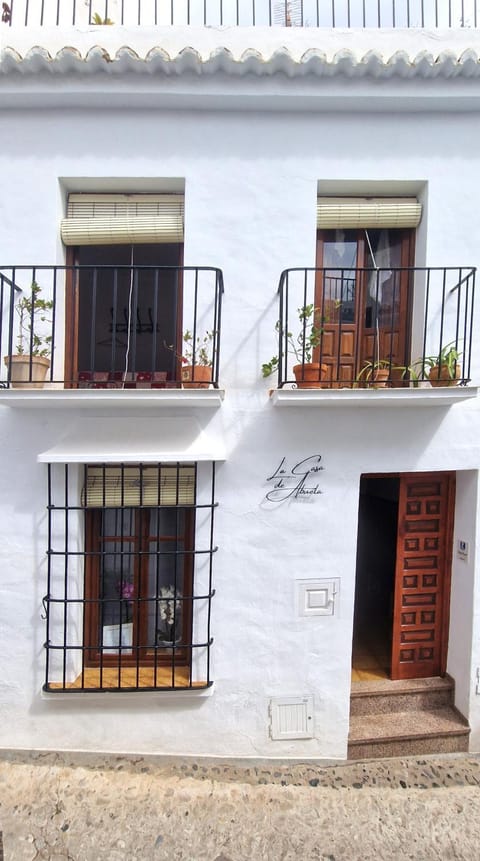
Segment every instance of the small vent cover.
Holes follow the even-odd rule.
[[[314,738],[313,696],[304,696],[302,697],[271,698],[269,707],[270,721],[270,735],[273,740]]]
[[[296,581],[297,591],[297,602],[298,614],[301,616],[334,616],[338,599],[338,595],[340,587],[340,582],[339,578],[333,578],[331,579],[309,580],[300,580]]]

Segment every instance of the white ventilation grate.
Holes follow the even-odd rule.
[[[302,697],[294,697],[274,698],[270,700],[269,712],[270,716],[270,735],[273,740],[280,740],[313,738],[314,734],[313,701],[313,696],[304,696]]]

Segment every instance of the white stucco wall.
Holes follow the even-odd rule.
[[[225,444],[226,462],[218,467],[214,573],[212,676],[215,682],[211,697],[159,694],[42,696],[44,673],[42,598],[45,590],[46,470],[35,458],[75,429],[82,410],[0,409],[0,521],[2,525],[0,593],[0,746],[245,756],[344,757],[347,742],[359,481],[362,473],[450,470],[458,472],[455,536],[470,541],[469,564],[454,561],[449,666],[457,682],[458,706],[469,719],[477,748],[480,736],[480,701],[475,696],[474,674],[480,661],[476,632],[479,613],[477,474],[479,463],[480,418],[477,401],[445,407],[284,409],[272,406],[267,391],[274,383],[261,379],[260,365],[275,352],[276,289],[283,268],[315,265],[315,201],[322,183],[349,189],[417,192],[426,206],[416,248],[419,265],[474,265],[478,263],[477,219],[480,159],[473,143],[480,137],[480,116],[474,111],[452,115],[385,112],[361,114],[288,112],[235,110],[190,111],[136,108],[133,100],[130,109],[4,110],[1,115],[0,212],[2,264],[64,263],[58,229],[66,190],[159,190],[172,178],[185,182],[185,264],[219,266],[225,274],[220,383],[227,393],[222,408],[192,412],[205,430]],[[275,507],[264,503],[269,477],[284,456],[291,465],[312,454],[322,455],[321,495]],[[309,741],[270,741],[267,708],[271,696],[314,695],[315,737]],[[317,577],[340,578],[340,593],[335,616],[306,619],[296,613],[295,580]],[[98,410],[114,437],[125,414]],[[474,350],[473,383],[480,381],[479,349]],[[141,436],[143,411],[130,409]],[[186,414],[172,408],[161,416]]]

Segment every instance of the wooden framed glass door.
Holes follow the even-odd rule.
[[[182,280],[183,244],[138,244],[134,245],[96,245],[70,248],[67,275],[66,322],[66,349],[65,378],[72,385],[100,387],[135,386],[137,379],[155,380],[154,373],[161,380],[179,380],[180,362],[176,345],[181,343],[182,321]]]
[[[356,381],[366,361],[387,363],[390,369],[407,364],[411,288],[408,267],[412,263],[414,232],[408,229],[355,229],[319,230],[317,236],[317,270],[315,304],[321,311],[324,331],[320,361],[328,366],[328,379],[332,386],[350,386]],[[401,371],[396,376],[401,379]]]

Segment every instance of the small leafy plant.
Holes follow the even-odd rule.
[[[407,373],[412,370],[403,366],[397,366],[392,364],[390,359],[377,359],[373,360],[365,360],[364,364],[356,378],[354,387],[357,387],[362,382],[370,387],[377,388],[383,388],[388,387],[391,383],[392,371],[401,372],[402,378],[407,376]],[[388,374],[383,373],[387,370]]]
[[[421,367],[422,375],[425,376],[427,367],[431,371],[437,368],[447,368],[448,377],[452,380],[456,379],[457,367],[462,355],[456,348],[455,342],[451,342],[444,347],[442,347],[438,354],[424,357],[420,359],[415,363]]]
[[[40,297],[41,288],[36,281],[32,281],[29,295],[24,295],[14,306],[19,319],[19,328],[16,349],[18,355],[29,355],[45,357],[49,357],[51,352],[52,335],[40,333],[47,327],[40,324],[51,324],[52,320],[48,313],[53,309],[53,300],[46,300]]]
[[[382,360],[366,361],[356,378],[356,383],[359,383],[363,379],[374,387],[377,379],[377,372],[384,369],[388,369],[393,380],[401,380],[417,389],[419,382],[419,373],[416,367],[417,362],[410,365],[392,365],[389,359],[380,359]]]
[[[392,370],[395,368],[391,364],[390,360],[386,359],[380,359],[376,360],[371,360],[365,361],[363,366],[356,378],[356,381],[360,382],[362,380],[369,381],[367,382],[375,381],[378,371],[387,370]]]
[[[97,12],[93,14],[92,19],[92,24],[97,25],[113,25],[114,23],[110,18],[106,17],[102,18],[102,16]]]
[[[175,353],[176,357],[185,365],[192,365],[210,367],[212,366],[212,343],[215,336],[215,331],[206,331],[203,336],[197,336],[195,340],[191,331],[188,328],[183,334],[183,353],[177,353],[174,345],[164,344],[168,349]]]
[[[194,342],[193,334],[187,329],[183,335],[183,339],[184,347],[181,361],[185,364],[193,365],[195,360],[195,364],[208,367],[212,366],[212,343],[215,335],[215,331],[206,331],[203,337],[197,336]]]
[[[323,330],[323,325],[327,322],[326,318],[320,316],[320,310],[312,303],[297,309],[298,318],[301,325],[300,332],[295,337],[292,332],[281,328],[281,322],[277,321],[275,328],[276,332],[281,333],[282,339],[286,339],[289,348],[294,355],[298,364],[308,364],[312,362],[313,351],[320,346]],[[269,361],[262,364],[262,375],[266,378],[278,370],[280,356],[276,355]]]

